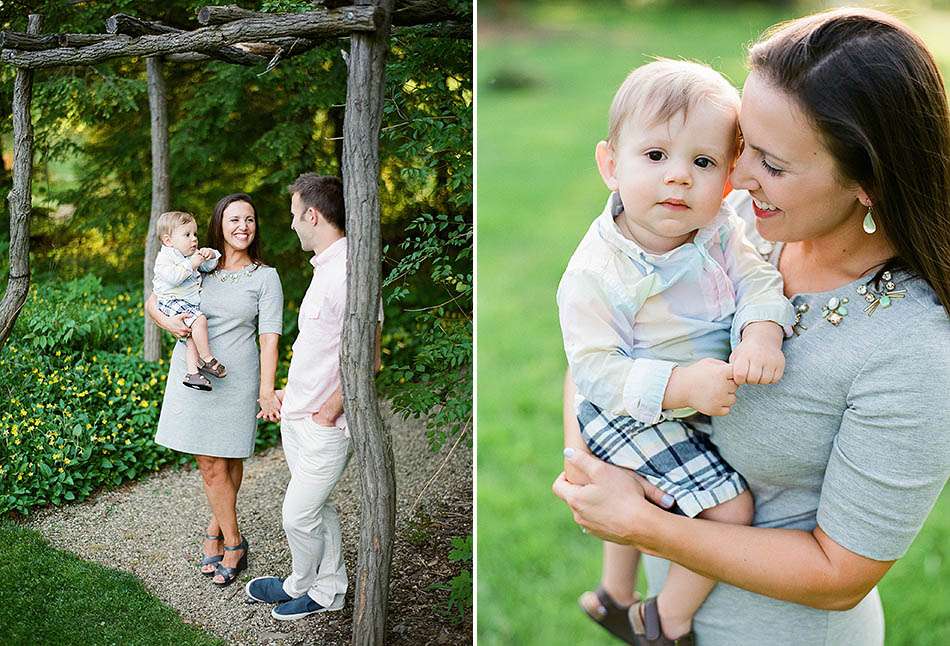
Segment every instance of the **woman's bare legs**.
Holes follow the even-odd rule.
[[[213,516],[212,523],[216,522],[224,538],[224,546],[238,546],[242,539],[238,527],[236,513],[236,505],[237,487],[232,479],[233,459],[208,456],[196,456],[204,482],[205,491]],[[243,550],[224,551],[223,565],[227,567],[235,567],[243,554]],[[242,471],[234,471],[234,477],[240,479]],[[216,581],[221,578],[216,576]]]
[[[228,473],[230,481],[235,493],[235,501],[243,479],[243,459],[237,458],[221,458],[227,461],[228,465]],[[204,553],[209,556],[223,554],[224,540],[211,540],[205,539],[204,548]],[[210,536],[216,536],[221,535],[221,525],[213,511],[205,532]],[[202,567],[203,572],[209,573],[214,571],[214,565],[207,565]]]
[[[634,593],[636,582],[636,573],[639,557],[639,551],[633,547],[604,542],[601,585],[618,605],[627,606],[634,602]],[[574,408],[575,387],[568,372],[564,381],[563,408],[564,445],[578,450],[589,451],[580,434],[580,430]],[[586,482],[586,477],[570,463],[565,461],[565,473],[567,480],[578,485]],[[600,602],[592,592],[586,592],[581,598],[581,604],[590,612],[595,611]]]

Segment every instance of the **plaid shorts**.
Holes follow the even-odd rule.
[[[168,300],[157,300],[157,307],[164,315],[173,317],[184,313],[191,314],[183,320],[187,326],[191,327],[197,317],[203,314],[199,308],[199,306],[182,299],[170,299]],[[187,339],[178,339],[182,343],[187,343]]]
[[[704,510],[721,504],[737,496],[748,488],[743,479],[720,456],[708,436],[709,417],[698,414],[685,419],[666,420],[651,425],[645,424],[629,416],[616,416],[582,399],[577,410],[582,436],[592,453],[600,459],[612,464],[633,470],[666,493],[673,496],[679,509],[686,515],[692,517]]]

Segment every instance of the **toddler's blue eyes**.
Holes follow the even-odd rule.
[[[647,153],[648,158],[652,161],[662,161],[664,154],[660,151],[651,151]]]
[[[694,164],[701,168],[707,168],[715,165],[712,159],[701,157],[695,160]]]

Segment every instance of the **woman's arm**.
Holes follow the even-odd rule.
[[[275,393],[275,378],[278,359],[278,352],[280,335],[275,333],[265,333],[259,335],[260,349],[260,384],[258,401],[261,407],[261,411],[258,417],[270,421],[280,421],[280,402]]]
[[[567,460],[591,482],[585,486],[570,484],[562,473],[554,484],[554,491],[573,509],[575,521],[604,540],[633,545],[645,552],[666,558],[702,575],[766,596],[826,610],[847,610],[859,603],[892,565],[894,561],[878,561],[858,555],[837,544],[818,527],[813,532],[733,525],[675,515],[661,510],[646,500],[644,488],[630,472],[597,460],[586,453],[565,451],[572,454]]]
[[[185,338],[191,335],[191,329],[183,322],[189,315],[185,313],[171,317],[165,315],[157,309],[157,299],[153,292],[145,302],[145,309],[147,313],[157,325],[175,336],[179,338]]]

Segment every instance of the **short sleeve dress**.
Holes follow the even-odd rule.
[[[201,293],[201,308],[208,320],[209,343],[212,353],[227,367],[228,375],[222,379],[209,377],[213,390],[209,392],[191,389],[181,383],[186,370],[184,344],[177,342],[171,359],[155,442],[182,453],[232,458],[246,458],[253,454],[256,434],[260,372],[258,334],[281,333],[283,301],[281,284],[276,270],[272,267],[252,265],[234,272],[219,270],[204,276]]]
[[[754,526],[812,531],[818,525],[839,545],[866,558],[885,561],[901,558],[918,533],[950,474],[950,318],[925,281],[897,272],[878,289],[867,276],[830,292],[799,294],[790,299],[801,317],[795,334],[782,346],[787,360],[785,375],[777,385],[743,385],[730,415],[714,419],[712,439],[726,461],[744,476],[755,499]],[[720,582],[697,613],[693,624],[698,646],[773,644],[812,646],[850,644],[873,646],[883,644],[884,616],[876,587],[853,610],[828,611],[768,598]],[[652,593],[660,589],[665,562],[647,557],[644,561]],[[748,234],[763,256],[776,263],[781,247],[762,240],[751,226]],[[730,196],[740,214],[749,212],[745,191]]]

